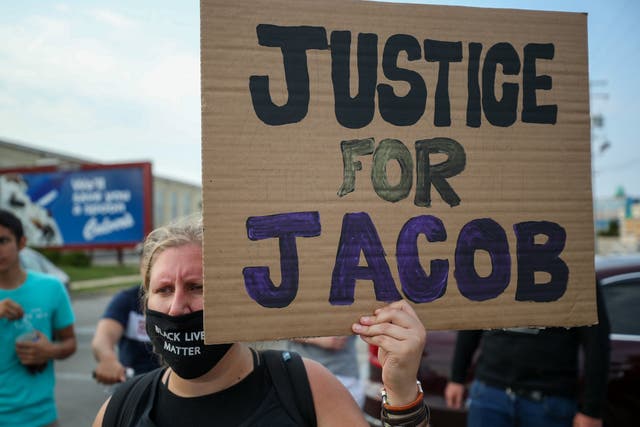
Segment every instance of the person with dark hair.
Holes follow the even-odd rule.
[[[69,298],[63,284],[52,276],[23,270],[19,261],[19,251],[25,247],[26,240],[21,222],[16,216],[6,210],[0,210],[0,349],[0,425],[30,427],[57,426],[57,414],[54,396],[55,382],[53,360],[67,358],[76,351],[76,341],[73,324],[74,316]]]
[[[332,426],[364,427],[368,425],[355,401],[338,380],[322,365],[291,352],[257,351],[239,342],[210,345],[204,344],[203,307],[202,223],[197,222],[167,226],[153,231],[147,238],[143,249],[142,264],[146,328],[156,352],[161,355],[167,366],[125,382],[101,408],[94,422],[93,426],[143,426],[172,427],[178,425],[199,426],[203,425],[267,427]],[[378,309],[370,315],[361,317],[351,328],[368,343],[378,345],[386,396],[381,417],[385,426],[425,427],[428,422],[428,413],[420,386],[416,379],[420,359],[426,338],[425,328],[407,301],[398,301]]]
[[[97,365],[93,375],[98,382],[109,385],[123,382],[128,378],[127,369],[132,369],[131,374],[141,374],[155,369],[160,366],[157,356],[153,352],[149,338],[146,332],[144,315],[142,309],[141,297],[142,289],[141,285],[137,285],[118,292],[109,303],[102,317],[98,322],[92,342],[92,349]]]

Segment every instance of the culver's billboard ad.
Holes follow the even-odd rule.
[[[151,163],[128,163],[115,165],[84,165],[72,170],[49,167],[22,169],[0,170],[0,208],[11,211],[22,220],[29,245],[39,247],[117,247],[132,246],[142,241],[151,226]]]

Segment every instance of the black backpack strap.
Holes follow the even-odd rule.
[[[126,427],[135,423],[138,419],[144,409],[149,398],[150,390],[156,388],[151,385],[160,381],[161,376],[165,372],[165,368],[158,368],[150,372],[134,377],[117,387],[106,408],[102,425],[104,427]]]
[[[261,352],[277,393],[285,409],[293,419],[297,423],[302,426],[316,427],[317,423],[314,402],[306,370],[302,359],[298,353],[286,351],[266,350]]]

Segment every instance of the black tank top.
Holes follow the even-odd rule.
[[[154,424],[158,427],[166,427],[187,426],[192,427],[205,426],[280,427],[297,427],[280,402],[268,371],[263,363],[254,363],[254,371],[234,386],[216,393],[195,397],[180,397],[171,392],[164,383],[158,384],[153,407],[149,415]]]

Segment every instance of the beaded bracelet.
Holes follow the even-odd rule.
[[[408,404],[400,406],[393,406],[388,403],[386,389],[381,389],[382,397],[381,420],[383,427],[419,427],[428,424],[429,414],[429,409],[423,399],[424,395],[420,382],[417,380],[418,396],[414,401]]]

